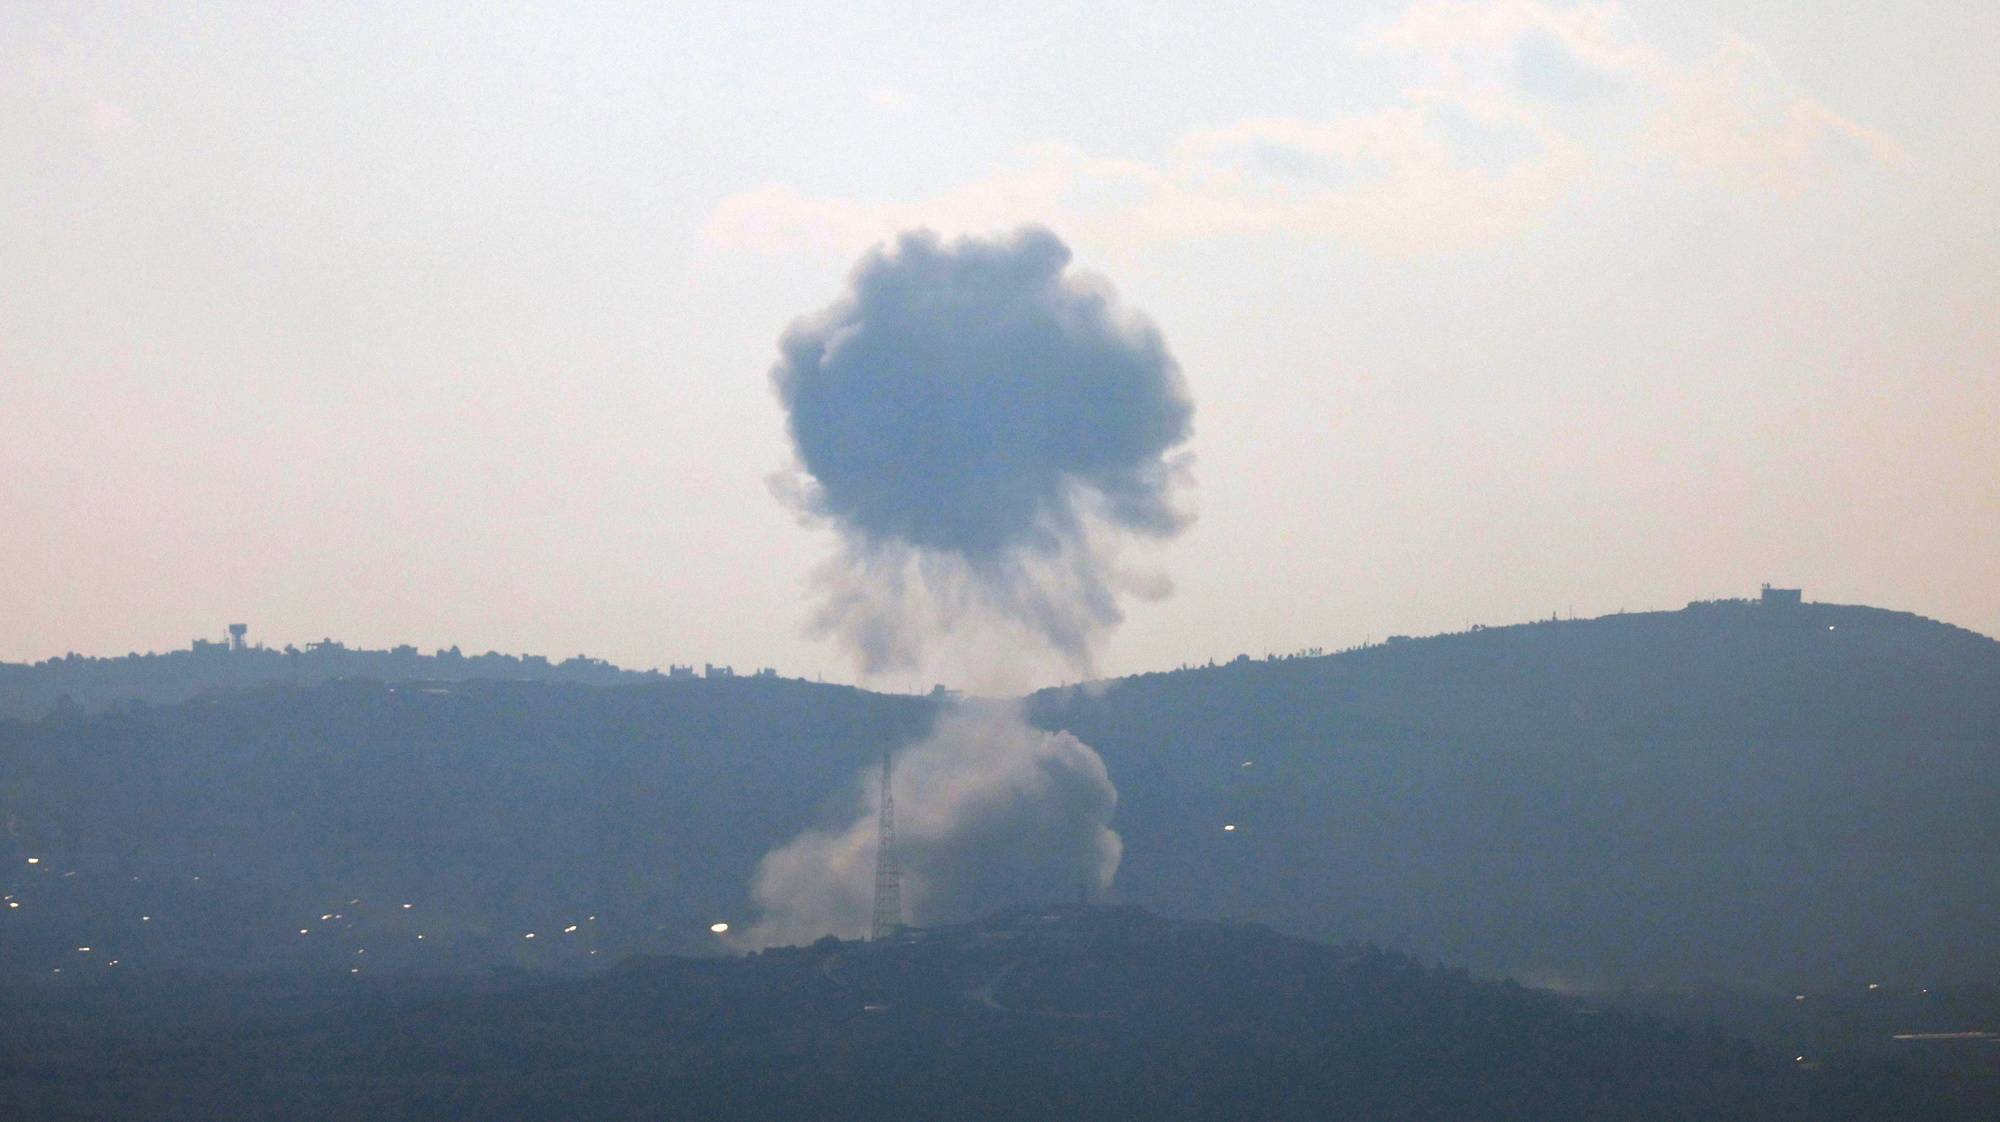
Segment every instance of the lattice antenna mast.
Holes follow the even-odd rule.
[[[894,935],[904,926],[902,905],[900,868],[896,857],[893,798],[891,787],[891,756],[885,751],[882,764],[877,866],[875,881],[875,896],[871,938],[878,940]]]

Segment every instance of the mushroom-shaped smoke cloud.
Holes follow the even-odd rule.
[[[836,526],[844,549],[826,571],[820,626],[846,639],[867,671],[918,665],[928,644],[947,638],[961,651],[971,635],[1007,640],[1002,663],[1052,650],[1079,668],[1089,663],[1092,641],[1119,620],[1118,590],[1137,587],[1113,562],[1117,545],[1128,535],[1169,536],[1187,521],[1179,503],[1192,410],[1177,367],[1150,321],[1120,307],[1107,285],[1066,273],[1070,252],[1054,234],[1033,227],[999,239],[944,241],[914,232],[863,259],[839,301],[787,330],[773,379],[788,416],[798,464],[776,487],[800,512]],[[899,754],[892,783],[902,819],[897,847],[913,922],[967,918],[979,910],[1109,889],[1122,852],[1110,822],[1117,796],[1101,757],[1075,737],[1029,727],[1016,704],[946,704],[929,738]],[[745,940],[759,945],[867,930],[878,851],[875,800],[862,799],[845,827],[808,831],[764,857],[752,889],[763,916]]]
[[[1092,639],[1119,619],[1120,578],[1111,554],[1122,535],[1170,536],[1188,520],[1180,504],[1192,410],[1177,366],[1150,321],[1120,306],[1107,284],[1066,272],[1071,252],[1052,232],[1030,227],[1003,238],[946,241],[918,231],[864,257],[839,301],[787,329],[772,377],[788,417],[798,465],[773,484],[802,514],[831,522],[841,534],[844,552],[822,575],[826,597],[818,625],[848,641],[869,672],[916,665],[928,642],[970,621],[1022,629],[1078,666],[1088,664]]]

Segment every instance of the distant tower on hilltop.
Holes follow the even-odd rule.
[[[886,750],[883,757],[878,838],[878,857],[875,881],[875,895],[871,939],[879,940],[894,935],[904,926],[900,889],[900,870],[895,851],[894,814],[891,784],[891,756]]]
[[[232,623],[227,626],[229,650],[240,651],[246,649],[246,643],[247,623]]]

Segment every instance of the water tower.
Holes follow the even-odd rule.
[[[246,649],[245,636],[247,632],[247,623],[232,623],[227,626],[229,650],[240,651]]]

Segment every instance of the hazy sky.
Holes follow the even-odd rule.
[[[1107,673],[1542,616],[1662,607],[1796,583],[1812,598],[1904,608],[2000,635],[2000,99],[2000,6],[1987,1],[1496,3],[1222,5],[877,6],[0,4],[0,659],[176,647],[242,619],[254,638],[595,654],[637,666],[708,660],[851,678],[843,653],[806,635],[809,573],[836,548],[773,499],[766,480],[790,461],[769,373],[786,323],[836,297],[859,252],[908,225],[961,234],[1043,222],[1163,329],[1194,397],[1199,522],[1142,558],[1177,581],[1172,599],[1138,606],[1104,651]]]

